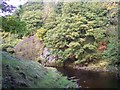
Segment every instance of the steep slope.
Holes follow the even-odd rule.
[[[64,88],[70,86],[68,87],[72,87],[74,86],[73,82],[67,80],[67,78],[62,76],[61,74],[57,72],[57,70],[53,68],[49,68],[49,69],[44,67],[37,62],[33,61],[25,60],[20,60],[9,55],[7,54],[9,53],[4,53],[2,52],[2,81],[3,88],[21,88],[25,87],[34,88]]]

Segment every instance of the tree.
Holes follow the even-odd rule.
[[[19,14],[21,21],[22,21],[26,22],[27,34],[28,35],[34,32],[38,29],[43,25],[43,16],[42,18],[43,14],[43,2],[41,1],[42,2],[37,3],[39,2],[28,2],[23,5],[19,10],[15,12],[15,15],[18,16]]]
[[[55,5],[55,12],[59,15],[63,14],[62,13],[62,10],[63,2],[57,2]]]
[[[19,18],[17,18],[13,16],[8,16],[6,17],[2,17],[2,27],[0,27],[4,30],[2,31],[9,32],[14,34],[18,34],[20,36],[24,36],[27,32],[26,27],[26,23],[24,21],[20,21]]]
[[[6,13],[10,13],[8,15],[12,13],[14,12],[12,11],[14,11],[16,7],[7,3],[6,0],[3,0],[0,5],[0,8],[2,12],[0,13],[4,15],[1,16],[6,15],[8,14]]]
[[[44,36],[44,42],[47,47],[51,50],[53,54],[58,55],[61,60],[66,61],[64,60],[71,59],[76,60],[81,62],[82,61],[90,60],[93,54],[93,59],[97,51],[97,47],[98,47],[97,43],[100,41],[102,41],[105,37],[106,25],[108,24],[108,21],[106,17],[107,13],[107,9],[103,6],[103,3],[90,3],[72,2],[70,3],[63,3],[62,9],[62,13],[61,17],[55,17],[57,18],[50,23],[54,23],[55,27],[50,27],[48,26],[47,28],[45,27],[47,30],[45,35]]]
[[[20,21],[19,19],[12,15],[10,15],[14,12],[12,11],[15,11],[16,7],[12,5],[10,5],[4,0],[3,1],[1,4],[1,8],[2,12],[4,15],[0,17],[2,21],[2,23],[0,27],[2,30],[3,28],[3,31],[12,33],[16,34],[21,35],[23,36],[25,33],[26,29],[26,25],[24,21]],[[10,14],[5,14],[8,13]]]
[[[106,59],[109,61],[109,64],[114,65],[120,65],[120,58],[119,55],[120,57],[119,48],[119,34],[118,36],[119,32],[119,27],[118,29],[119,25],[118,20],[118,14],[119,16],[117,9],[118,11],[118,3],[108,3],[110,4],[106,3],[107,10],[109,11],[107,15],[109,22],[109,26],[107,30],[107,39],[108,43],[107,48],[104,52],[103,55],[105,58]]]

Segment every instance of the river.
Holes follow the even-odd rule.
[[[57,70],[63,74],[63,75],[68,77],[68,79],[72,79],[77,81],[75,82],[80,86],[78,87],[87,88],[120,88],[120,78],[118,78],[116,74],[111,72],[102,72],[102,71],[100,72],[94,71],[80,70],[67,67],[57,67]]]

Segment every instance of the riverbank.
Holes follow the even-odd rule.
[[[92,64],[88,64],[87,66],[82,66],[82,67],[79,65],[75,65],[74,63],[72,67],[75,69],[79,69],[92,71],[101,72],[109,72],[118,73],[119,71],[118,67],[113,66],[108,64],[108,62],[106,61],[100,61],[100,62]]]
[[[79,65],[77,66],[78,65],[74,65],[73,68],[76,69],[81,70],[79,69],[84,70],[92,71],[101,72],[108,72],[119,73],[119,70],[115,67],[111,66],[109,67],[113,69],[112,70],[108,68],[107,70],[107,68],[103,68],[91,66],[87,66],[79,67]]]
[[[94,71],[90,70],[92,71],[81,69],[76,69],[68,67],[56,67],[58,71],[62,73],[63,75],[68,77],[68,79],[72,80],[77,83],[79,87],[86,88],[120,88],[120,80],[117,76],[116,73],[109,72],[105,72],[97,71],[99,72]]]
[[[42,65],[39,63],[34,61],[28,60],[21,60],[11,56],[11,55],[7,53],[3,53],[2,51],[2,67],[1,65],[2,69],[2,86],[3,90],[4,88],[8,89],[15,88],[64,88],[69,87],[74,88],[75,84],[70,80],[67,80],[67,77],[63,76],[54,68],[47,68]]]
[[[109,65],[107,61],[101,61],[93,64],[92,63],[87,65],[86,67],[84,64],[84,66],[80,64],[71,63],[67,64],[64,66],[63,65],[62,63],[56,63],[48,64],[48,63],[44,65],[48,67],[68,67],[79,70],[85,70],[90,71],[103,72],[110,72],[115,73],[120,75],[120,66],[118,67],[112,66],[114,65]]]

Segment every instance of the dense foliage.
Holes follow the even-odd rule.
[[[43,3],[42,2],[38,3],[39,2],[27,2],[27,3],[20,7],[19,10],[18,9],[15,13],[15,15],[21,19],[23,21],[27,23],[27,27],[26,25],[27,31],[27,35],[28,35],[34,32],[42,26],[43,22],[42,18],[44,17],[42,17]]]
[[[78,63],[82,63],[96,61],[105,59],[109,60],[109,62],[114,64],[119,63],[118,54],[118,47],[117,49],[118,44],[116,41],[118,40],[117,29],[117,3],[97,2],[91,2],[93,3],[85,2],[69,2],[47,3],[48,2],[43,3],[42,0],[40,3],[34,2],[28,2],[22,6],[19,7],[12,16],[4,17],[3,19],[3,23],[2,27],[3,31],[12,33],[17,34],[20,36],[29,35],[33,35],[35,32],[35,35],[39,37],[39,39],[43,41],[43,43],[51,52],[51,54],[53,54],[59,58],[56,58],[62,61],[70,60],[77,61]]]
[[[74,59],[74,60],[83,61],[91,59],[91,58],[93,54],[93,58],[92,58],[93,60],[95,55],[96,56],[98,46],[98,42],[102,41],[106,41],[104,40],[106,36],[105,36],[107,25],[108,27],[107,9],[104,5],[103,3],[75,3],[71,2],[73,3],[64,3],[62,7],[62,15],[60,18],[59,16],[53,21],[48,23],[54,23],[54,27],[48,27],[47,25],[47,31],[45,35],[44,36],[44,41],[46,46],[51,49],[52,53],[56,55],[58,55],[61,60]]]
[[[108,36],[107,39],[108,41],[107,50],[104,51],[103,56],[107,59],[109,60],[110,64],[114,65],[117,64],[117,66],[120,62],[119,51],[118,40],[119,42],[118,38],[119,34],[118,30],[119,32],[118,16],[119,15],[118,12],[118,4],[116,3],[110,3],[112,4],[108,4],[106,5],[107,9],[108,11],[109,9],[108,15],[108,19],[110,24],[108,29],[107,27],[107,32]]]
[[[119,52],[120,44],[120,38],[118,34],[119,32],[118,16],[120,13],[120,8],[118,12],[118,2],[49,2],[34,2],[28,2],[23,5],[20,5],[14,13],[11,12],[14,11],[15,7],[11,5],[9,5],[4,1],[0,6],[1,10],[3,14],[8,13],[13,15],[4,15],[0,17],[2,20],[2,25],[0,25],[0,34],[2,41],[0,48],[2,51],[3,64],[3,78],[2,80],[3,88],[30,87],[32,88],[37,87],[42,88],[46,88],[46,86],[50,88],[58,88],[58,87],[62,88],[79,87],[68,80],[55,70],[45,68],[42,66],[73,66],[73,68],[76,68],[88,70],[97,70],[97,71],[101,70],[105,71],[113,68],[114,72],[117,70],[119,74],[120,68],[120,50]],[[9,53],[13,54],[17,58],[15,58],[8,54]],[[68,79],[75,79],[75,82],[79,81],[72,77]],[[119,80],[120,75],[116,74]],[[35,61],[29,61],[33,59]],[[87,81],[83,81],[84,83]]]
[[[25,22],[20,20],[19,18],[14,16],[13,14],[11,17],[11,14],[15,11],[16,7],[7,3],[5,0],[3,0],[0,5],[1,13],[2,16],[0,16],[0,21],[1,19],[2,23],[0,26],[0,30],[1,28],[3,32],[5,31],[6,32],[15,33],[13,34],[18,34],[20,36],[24,36],[26,33],[26,23]]]
[[[26,30],[26,23],[24,21],[18,20],[20,19],[13,16],[8,16],[6,17],[1,17],[2,19],[2,27],[0,27],[4,30],[3,31],[12,33],[17,34],[21,36],[23,36],[27,33]]]

